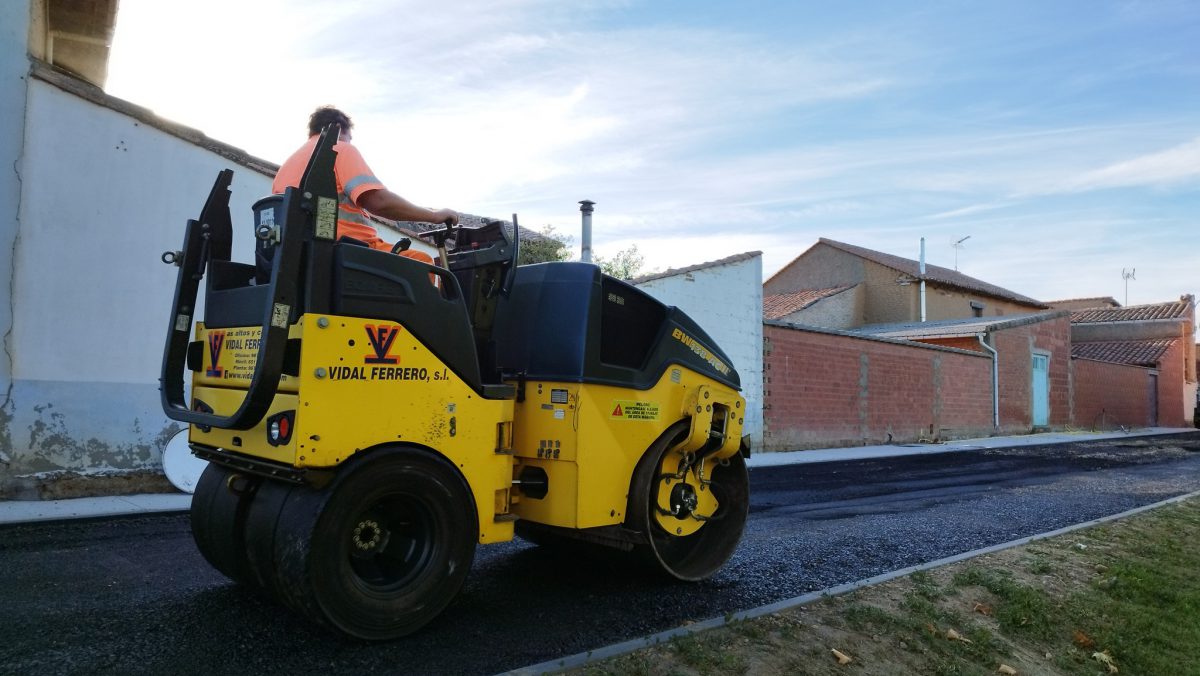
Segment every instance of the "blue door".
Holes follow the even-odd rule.
[[[1049,355],[1033,354],[1032,359],[1032,402],[1033,426],[1044,426],[1048,424],[1049,410],[1049,376],[1048,371]]]

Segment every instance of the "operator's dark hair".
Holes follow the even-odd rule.
[[[349,116],[342,111],[330,105],[326,105],[318,108],[313,112],[309,119],[308,130],[310,136],[319,134],[324,128],[330,124],[337,124],[342,132],[352,130],[353,124]]]

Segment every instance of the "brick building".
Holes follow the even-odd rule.
[[[1077,309],[1071,312],[1072,355],[1075,362],[1075,418],[1077,426],[1088,428],[1108,428],[1120,426],[1188,426],[1192,424],[1197,398],[1196,346],[1194,333],[1195,303],[1192,295],[1184,295],[1178,301],[1125,307],[1111,306]]]
[[[839,329],[851,329],[867,325],[916,321],[921,319],[920,262],[828,239],[821,239],[764,283],[764,306],[769,320]],[[1036,300],[940,266],[925,265],[925,319],[932,321],[959,318],[1022,315],[1047,310],[1048,306]]]

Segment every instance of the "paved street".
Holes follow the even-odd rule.
[[[732,562],[709,583],[696,585],[670,583],[610,560],[556,554],[521,542],[482,547],[463,593],[437,621],[413,637],[387,644],[369,645],[339,639],[307,625],[273,604],[237,588],[207,566],[193,545],[186,514],[18,525],[0,528],[0,636],[0,673],[373,673],[390,672],[487,674],[531,664],[934,559],[1096,518],[1200,489],[1200,432],[1183,435],[758,468],[752,471],[751,517],[743,543]]]

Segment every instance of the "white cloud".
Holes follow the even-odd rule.
[[[1085,174],[1069,184],[1071,189],[1080,191],[1133,186],[1170,186],[1200,179],[1200,136],[1174,147],[1115,163]]]

